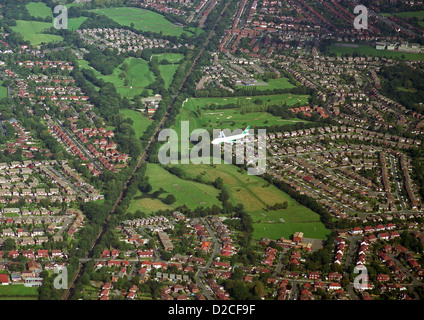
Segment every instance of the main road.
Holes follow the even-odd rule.
[[[123,189],[120,193],[120,195],[113,206],[108,216],[105,220],[96,238],[87,254],[87,258],[92,258],[95,246],[100,243],[101,238],[107,229],[109,220],[115,212],[116,209],[126,194],[128,187],[131,183],[135,173],[137,172],[146,159],[149,151],[153,144],[155,142],[160,131],[163,127],[170,114],[170,112],[174,105],[178,97],[181,93],[184,85],[194,69],[199,59],[205,50],[210,40],[215,34],[216,27],[217,27],[222,19],[223,15],[233,0],[229,0],[226,4],[198,54],[195,59],[185,78],[183,80],[167,111],[155,130],[144,151],[141,155],[138,162],[129,178],[125,184]],[[63,300],[67,300],[71,298],[75,290],[75,287],[84,271],[84,265],[80,264],[75,276],[70,283],[62,298]]]

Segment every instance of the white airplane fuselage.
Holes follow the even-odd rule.
[[[245,139],[243,138],[250,134],[242,134],[244,133],[236,135],[230,136],[229,136],[222,138],[216,138],[210,143],[214,144],[229,143],[234,143],[238,140]]]

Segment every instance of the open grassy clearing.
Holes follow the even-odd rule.
[[[51,17],[53,16],[51,8],[46,5],[45,3],[41,2],[31,2],[25,5],[29,13],[34,17],[43,17],[41,18]]]
[[[26,287],[23,285],[12,285],[14,284],[10,285],[0,286],[0,300],[36,300],[38,297],[38,288],[34,287]]]
[[[50,17],[54,18],[54,16],[51,8],[46,5],[45,3],[41,2],[31,2],[26,5],[27,10],[30,14],[35,17],[41,17],[43,18]],[[68,29],[70,30],[74,30],[78,29],[81,24],[88,18],[86,17],[76,17],[74,18],[68,18]],[[66,7],[68,8],[76,4],[67,4]]]
[[[74,18],[69,18],[68,21],[68,29],[71,30],[77,30],[81,25],[87,18],[88,17],[76,17]]]
[[[387,16],[395,16],[403,18],[411,18],[415,17],[419,19],[419,20],[423,20],[424,18],[424,11],[408,11],[404,12],[388,13],[383,13],[380,15]]]
[[[179,63],[184,57],[184,55],[179,53],[163,53],[159,54],[154,54],[153,53],[152,58],[157,58],[158,60],[158,62],[160,62],[165,59],[172,63]]]
[[[235,205],[239,203],[243,204],[246,210],[252,217],[254,224],[254,229],[253,238],[258,239],[264,237],[268,237],[272,239],[277,239],[282,237],[289,238],[295,231],[302,231],[309,238],[325,239],[329,232],[319,220],[319,215],[311,210],[301,205],[288,195],[266,181],[259,176],[249,175],[245,172],[240,172],[236,166],[225,164],[210,165],[204,164],[195,165],[191,164],[186,165],[180,164],[178,165],[190,178],[201,177],[203,182],[213,181],[218,177],[222,178],[230,197],[230,201]],[[284,202],[286,200],[288,204],[288,208],[278,210],[266,211],[266,206]]]
[[[0,99],[3,98],[7,97],[8,96],[7,93],[7,88],[2,85],[3,83],[3,81],[0,81]]]
[[[52,27],[52,23],[33,21],[16,20],[16,26],[11,27],[13,31],[22,34],[25,41],[30,41],[32,45],[39,45],[42,43],[48,43],[56,41],[62,41],[63,37],[55,35],[41,33],[43,31]]]
[[[138,192],[131,202],[127,212],[134,212],[137,210],[147,213],[151,213],[160,210],[172,209],[185,204],[189,208],[194,209],[198,207],[210,207],[214,205],[221,207],[221,203],[216,199],[220,191],[209,185],[185,180],[179,178],[157,164],[148,163],[147,166],[146,176],[149,176],[153,191],[148,195]],[[160,199],[164,198],[169,194],[173,194],[177,200],[173,204],[169,205],[163,203]],[[161,188],[167,192],[162,194],[156,199],[151,196],[152,193],[160,189]]]
[[[131,97],[135,95],[139,94],[143,91],[145,87],[152,83],[155,79],[154,74],[149,70],[148,62],[143,59],[139,58],[128,58],[124,60],[129,66],[129,70],[127,71],[127,75],[129,79],[129,83],[126,87],[123,79],[118,76],[121,74],[122,70],[120,69],[121,65],[116,68],[111,75],[102,75],[101,73],[90,66],[88,61],[84,60],[77,60],[80,68],[92,69],[97,77],[102,79],[107,82],[110,82],[114,84],[116,88],[118,93],[123,97]],[[149,94],[153,94],[151,90],[149,90]]]
[[[195,34],[189,31],[185,31],[183,27],[173,24],[163,16],[157,13],[140,8],[128,7],[119,7],[115,8],[94,9],[89,11],[107,16],[109,18],[122,25],[129,26],[133,23],[135,28],[142,31],[161,32],[165,35],[176,36],[180,36],[184,33],[188,36],[192,36]]]
[[[178,64],[170,64],[168,65],[159,65],[159,69],[162,77],[164,80],[166,90],[167,88],[168,90],[174,78],[174,76],[179,66]]]
[[[283,94],[277,95],[246,97],[210,98],[190,98],[181,109],[174,128],[178,132],[180,132],[181,126],[181,121],[189,121],[191,131],[197,128],[207,128],[211,129],[218,128],[223,129],[227,128],[233,130],[237,128],[243,129],[247,125],[259,127],[263,126],[291,124],[300,121],[307,122],[296,118],[292,119],[282,119],[265,112],[255,112],[242,114],[239,109],[235,108],[229,109],[220,109],[212,110],[202,109],[212,104],[216,104],[222,106],[229,104],[237,104],[248,107],[256,105],[253,101],[257,99],[262,100],[264,104],[273,105],[280,105],[286,102],[289,106],[298,103],[302,105],[308,104],[308,96],[304,95]],[[198,118],[197,111],[199,106],[201,110],[201,116]]]
[[[296,87],[290,83],[288,78],[282,77],[283,78],[275,79],[271,79],[267,81],[268,85],[260,86],[252,86],[252,88],[256,88],[256,89],[261,91],[264,90],[283,89],[287,89]]]
[[[139,111],[127,109],[122,109],[124,110],[120,110],[120,113],[124,114],[125,118],[129,118],[133,120],[133,127],[135,131],[135,137],[140,138],[143,134],[152,121],[150,119],[143,115],[143,113]]]
[[[424,60],[424,53],[417,54],[397,51],[383,50],[377,50],[376,48],[366,45],[361,45],[357,48],[353,47],[343,47],[333,44],[329,46],[329,51],[338,55],[349,54],[351,55],[356,52],[356,53],[369,56],[374,56],[390,58],[398,58],[404,60],[409,60],[413,61],[420,60]]]

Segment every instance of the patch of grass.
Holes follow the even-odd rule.
[[[174,78],[175,73],[177,70],[179,66],[178,64],[169,64],[167,65],[159,65],[159,69],[162,77],[164,80],[166,90],[167,89],[169,88]]]
[[[357,48],[353,47],[343,47],[333,44],[329,46],[329,52],[335,53],[338,55],[349,54],[351,55],[356,52],[356,53],[368,56],[374,56],[390,58],[394,59],[398,58],[402,60],[410,60],[414,61],[419,60],[424,60],[424,53],[419,53],[419,54],[387,50],[377,50],[376,48],[366,45],[361,45]]]
[[[41,2],[31,2],[27,4],[26,7],[29,13],[34,17],[40,17],[44,18],[48,17],[52,17],[53,15],[51,8],[46,5],[45,3]]]
[[[180,26],[175,25],[165,18],[164,16],[154,12],[140,8],[128,7],[119,7],[115,8],[94,9],[89,11],[107,16],[109,18],[122,25],[129,26],[133,23],[135,28],[142,31],[161,32],[165,35],[176,36],[180,37],[184,33],[188,36],[193,36],[193,32],[186,31]]]
[[[256,89],[262,91],[260,90],[279,89],[285,89],[294,88],[295,86],[290,83],[288,78],[283,77],[281,78],[275,79],[271,79],[267,81],[268,85],[260,86],[254,86]]]
[[[184,55],[183,54],[175,53],[163,53],[159,54],[153,54],[152,57],[156,57],[158,60],[158,62],[160,62],[165,59],[172,63],[179,63],[184,57]]]
[[[172,209],[185,204],[188,208],[194,209],[198,207],[210,207],[215,204],[221,208],[221,204],[217,198],[219,191],[213,187],[209,185],[201,183],[184,180],[170,173],[159,165],[157,164],[148,163],[147,166],[146,176],[149,176],[149,180],[153,190],[150,194],[144,195],[140,192],[138,192],[129,205],[128,212],[134,212],[137,210],[141,210],[142,212],[151,213],[159,210]],[[173,194],[177,200],[173,204],[169,205],[163,203],[160,199],[164,198],[169,194]],[[167,192],[160,195],[158,199],[151,196],[153,192],[157,191],[161,188]]]
[[[69,18],[68,21],[68,29],[71,30],[77,30],[81,25],[87,18],[88,17],[76,17],[74,18]]]
[[[0,99],[3,98],[8,97],[7,92],[7,88],[2,85],[3,83],[3,81],[0,81]]]
[[[8,285],[4,286],[0,286],[0,300],[7,299],[26,299],[30,300],[35,299],[38,297],[38,288],[34,287],[26,287],[23,285]]]
[[[13,31],[22,34],[25,41],[30,41],[32,45],[39,45],[42,43],[48,43],[56,41],[62,41],[63,37],[55,35],[42,33],[42,31],[48,29],[53,26],[52,23],[33,21],[16,20],[16,26],[11,27]]]
[[[286,239],[295,232],[300,231],[304,232],[305,236],[309,238],[325,239],[329,232],[319,220],[319,215],[306,207],[301,205],[288,195],[271,184],[269,184],[259,176],[249,175],[244,172],[239,172],[238,168],[232,165],[226,164],[209,165],[205,164],[191,165],[186,165],[180,164],[179,167],[190,177],[202,176],[202,181],[209,182],[214,181],[218,176],[222,179],[230,197],[230,201],[235,205],[239,203],[243,204],[245,209],[252,217],[254,224],[254,229],[253,238],[258,239],[264,237],[268,237],[272,239],[280,239],[283,235]],[[286,200],[289,208],[272,211],[266,211],[266,206],[284,202]]]
[[[120,68],[122,65],[118,66],[111,75],[103,75],[98,71],[90,66],[88,61],[84,60],[78,60],[79,67],[93,70],[96,76],[102,79],[107,82],[110,82],[114,84],[116,88],[118,93],[123,97],[131,97],[135,95],[140,94],[144,88],[150,84],[155,80],[155,76],[150,70],[147,61],[143,59],[139,58],[128,58],[123,62],[128,64],[130,69],[126,72],[129,79],[129,83],[125,86],[124,80],[119,77],[122,71]],[[149,94],[152,94],[151,90],[149,90]]]
[[[289,124],[301,121],[307,122],[299,119],[282,119],[265,112],[255,112],[242,114],[240,109],[218,109],[214,110],[202,109],[213,104],[220,106],[230,104],[234,104],[247,107],[255,105],[254,101],[257,99],[261,100],[263,104],[272,105],[281,105],[285,102],[289,106],[299,103],[303,105],[308,104],[308,96],[304,95],[283,94],[279,95],[273,95],[246,97],[210,98],[190,98],[181,109],[180,113],[177,117],[174,129],[180,132],[181,126],[181,121],[189,121],[191,131],[197,128],[207,128],[211,129],[218,128],[223,129],[227,128],[233,130],[237,128],[243,129],[247,124],[259,127],[264,126]],[[199,106],[201,110],[201,115],[199,118],[196,111]]]
[[[127,109],[122,109],[124,110],[120,110],[120,113],[124,114],[126,118],[129,118],[133,120],[133,127],[135,131],[135,137],[140,138],[143,134],[152,121],[148,118],[146,117],[139,111]]]

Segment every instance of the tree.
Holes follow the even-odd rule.
[[[3,247],[5,251],[10,251],[15,249],[16,248],[16,244],[14,239],[11,239],[9,238],[4,241],[4,245]]]
[[[169,205],[175,202],[176,200],[175,196],[171,194],[170,194],[166,196],[165,199],[161,200],[164,201],[162,202]]]

